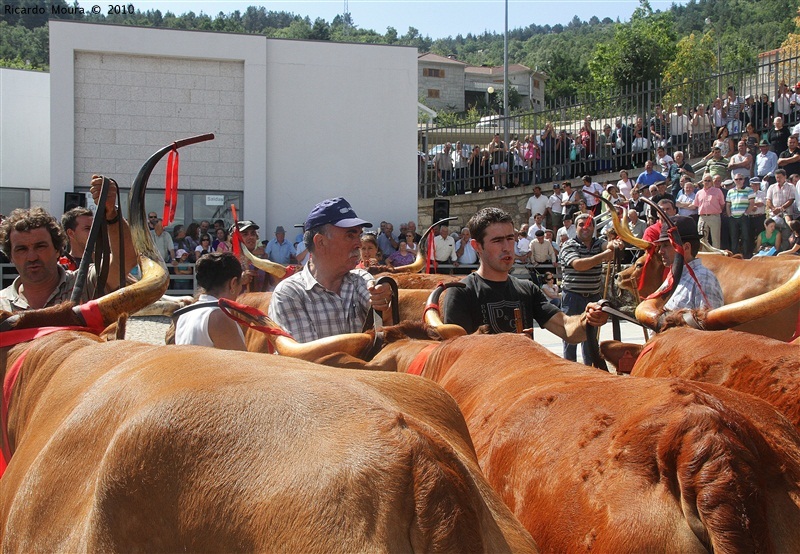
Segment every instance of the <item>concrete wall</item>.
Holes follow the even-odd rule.
[[[49,77],[48,73],[10,69],[0,69],[0,188],[26,188],[30,190],[31,205],[41,205],[49,210],[50,154],[49,148],[50,118],[50,96]],[[4,205],[1,210],[6,211],[21,206],[9,206]]]
[[[377,220],[412,220],[416,213],[416,49],[409,48],[266,39],[259,36],[152,29],[53,21],[50,26],[52,103],[51,108],[51,197],[57,206],[75,182],[84,185],[92,172],[101,171],[127,185],[150,153],[176,139],[207,132],[216,133],[217,140],[181,150],[181,188],[187,190],[241,190],[245,197],[239,215],[259,222],[266,237],[276,225],[290,226],[303,221],[313,205],[324,197],[346,196],[362,218]],[[149,189],[163,188],[164,161],[153,174]]]
[[[426,105],[435,110],[447,110],[459,112],[465,110],[464,85],[464,79],[465,73],[463,65],[458,64],[438,63],[427,61],[420,61],[418,72],[418,95],[424,99]],[[444,71],[444,77],[423,77],[423,69],[438,69]],[[428,89],[435,89],[440,91],[439,99],[428,97]]]

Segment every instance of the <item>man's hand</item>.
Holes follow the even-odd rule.
[[[388,310],[391,304],[392,290],[388,284],[380,284],[376,285],[374,281],[370,281],[367,287],[370,295],[371,307],[377,311],[382,312]]]
[[[110,185],[106,199],[105,214],[106,219],[111,220],[117,216],[116,204],[117,194],[117,184],[113,179],[109,179]],[[103,182],[103,176],[97,175],[93,175],[90,185],[90,190],[93,200],[96,204],[98,203]]]
[[[605,324],[608,320],[608,314],[602,311],[600,303],[589,303],[584,312],[582,319],[584,319],[587,325],[590,325],[594,327],[599,327]]]

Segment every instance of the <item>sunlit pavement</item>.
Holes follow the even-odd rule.
[[[537,327],[534,331],[534,340],[551,351],[562,357],[563,351],[563,344],[560,338],[546,330]],[[644,344],[645,341],[642,327],[628,322],[623,321],[620,325],[621,335],[621,341],[639,344]],[[613,340],[613,329],[610,319],[609,322],[601,328],[600,337],[600,341]],[[581,346],[579,345],[577,350],[578,354],[578,361],[583,362],[582,357]]]

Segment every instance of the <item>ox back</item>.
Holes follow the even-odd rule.
[[[195,347],[158,347],[125,341],[102,343],[92,336],[72,332],[60,332],[2,352],[5,365],[13,362],[24,348],[28,350],[11,402],[9,433],[14,456],[0,484],[0,539],[3,551],[137,551],[160,552],[196,551],[371,552],[536,552],[535,544],[481,476],[462,416],[452,399],[433,383],[410,376],[334,370],[297,360]]]
[[[457,401],[465,417],[484,473],[545,552],[788,552],[800,549],[800,438],[791,423],[760,399],[721,387],[678,379],[639,379],[618,377],[563,360],[525,337],[508,335],[465,336],[445,343],[431,353],[422,375],[440,383]],[[369,366],[411,359],[407,352],[424,348],[425,342],[402,341],[386,348]]]
[[[773,405],[800,430],[800,345],[787,343],[769,338],[731,330],[721,331],[703,331],[678,327],[653,336],[647,344],[647,348],[637,360],[631,374],[640,377],[678,377],[720,385],[759,397]]]

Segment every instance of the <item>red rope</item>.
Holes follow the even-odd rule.
[[[245,305],[232,300],[223,298],[219,300],[219,307],[226,315],[235,321],[253,329],[272,336],[282,336],[290,339],[295,340],[292,335],[277,326],[266,314],[254,307]],[[271,354],[275,352],[271,341],[268,341],[268,352]]]

